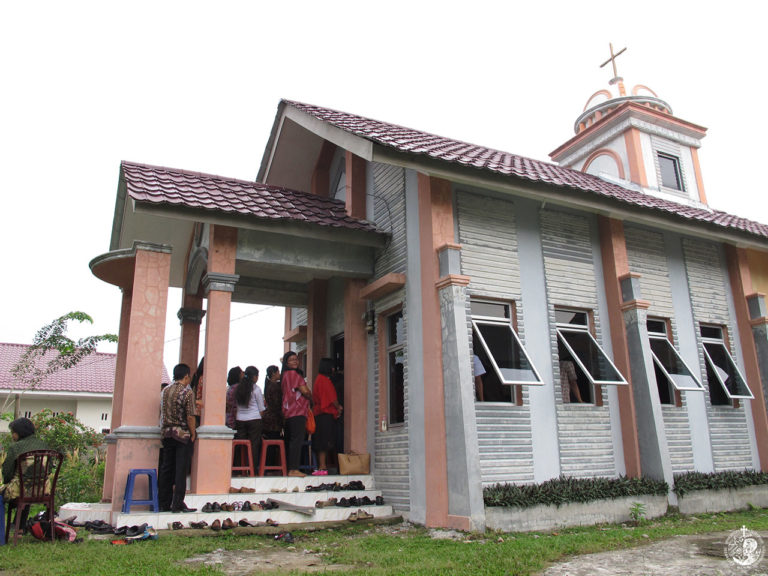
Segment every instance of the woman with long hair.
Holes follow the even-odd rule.
[[[266,409],[262,416],[262,432],[264,437],[268,439],[280,439],[283,433],[282,392],[280,382],[280,370],[278,366],[274,365],[270,365],[267,369],[264,384],[264,396]]]
[[[316,422],[316,430],[312,437],[312,444],[318,460],[318,468],[312,475],[327,475],[327,453],[335,448],[336,422],[344,408],[339,404],[336,391],[331,379],[333,372],[333,360],[329,358],[322,358],[319,363],[318,373],[312,389],[313,405],[313,410]]]
[[[282,364],[282,378],[281,382],[283,415],[285,419],[284,429],[288,464],[288,475],[300,477],[306,476],[300,470],[301,447],[304,440],[307,415],[310,408],[311,394],[303,375],[299,369],[299,359],[296,353],[288,350],[283,357]]]
[[[258,465],[262,438],[262,414],[265,409],[264,398],[258,384],[259,370],[253,366],[247,366],[244,377],[237,387],[234,393],[234,398],[236,405],[236,418],[235,423],[236,437],[250,440],[254,467]]]

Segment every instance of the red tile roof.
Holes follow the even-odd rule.
[[[347,215],[343,201],[279,187],[207,174],[163,167],[152,166],[122,161],[121,166],[124,175],[128,193],[133,200],[157,204],[164,204],[217,211],[273,220],[287,220],[331,227],[370,231],[376,231],[375,226],[365,220],[353,218]]]
[[[44,380],[35,390],[42,392],[60,392],[83,393],[112,394],[114,390],[116,359],[116,354],[97,352],[86,357],[74,367],[54,373]],[[29,345],[18,344],[0,343],[0,390],[20,389],[11,376],[11,369],[18,361]],[[170,382],[169,376],[164,366],[159,382]],[[55,352],[51,352],[42,359],[40,365],[41,369],[45,359],[54,357]]]
[[[741,231],[768,239],[768,225],[719,211],[693,207],[630,190],[594,176],[556,165],[408,128],[339,111],[283,99],[285,104],[335,127],[377,144],[403,152],[488,171],[494,173],[522,178],[530,181],[583,191],[631,205],[661,212],[693,221]]]

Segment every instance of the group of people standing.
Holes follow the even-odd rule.
[[[332,358],[320,359],[317,377],[311,391],[299,366],[299,357],[294,351],[287,351],[282,359],[282,368],[272,365],[267,368],[263,392],[258,383],[259,369],[250,365],[243,371],[238,365],[228,371],[227,383],[225,424],[235,430],[235,439],[246,439],[250,440],[254,465],[258,465],[261,448],[262,438],[274,439],[285,438],[288,476],[306,476],[300,469],[302,447],[307,433],[306,428],[309,411],[313,411],[316,427],[312,437],[312,447],[317,455],[318,466],[313,475],[327,475],[328,454],[335,449],[337,434],[337,422],[343,410],[331,379],[334,369]],[[178,364],[173,371],[174,382],[163,389],[161,397],[161,425],[162,447],[158,483],[160,511],[193,512],[184,503],[187,472],[190,466],[192,450],[203,407],[203,359],[193,375],[187,364]]]

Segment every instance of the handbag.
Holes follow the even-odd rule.
[[[370,474],[370,454],[366,453],[361,454],[357,453],[338,453],[339,472],[343,475],[366,474]]]
[[[306,430],[308,434],[314,434],[316,430],[316,423],[312,409],[308,409],[306,420]]]

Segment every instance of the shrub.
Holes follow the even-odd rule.
[[[674,492],[679,496],[683,496],[687,493],[698,490],[713,490],[732,489],[758,485],[768,484],[768,473],[744,469],[744,471],[729,471],[709,473],[689,472],[674,475]]]
[[[616,478],[577,478],[561,476],[539,484],[520,485],[510,484],[498,484],[484,489],[484,501],[487,506],[507,506],[528,507],[540,504],[560,506],[562,504],[572,502],[588,502],[603,499],[613,499],[622,497],[644,495],[667,495],[668,485],[663,481],[658,481],[648,478],[630,478],[623,476]]]
[[[57,486],[55,504],[57,508],[68,502],[100,502],[102,495],[103,482],[105,463],[104,459],[80,458],[78,454],[66,455],[61,469]]]
[[[71,454],[75,452],[85,452],[90,449],[99,447],[103,441],[103,436],[81,422],[71,413],[63,413],[55,414],[49,409],[45,409],[31,417],[35,427],[37,436],[46,442],[51,448],[66,454]]]

